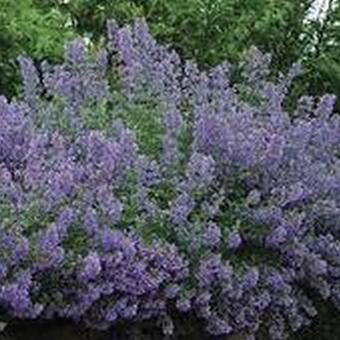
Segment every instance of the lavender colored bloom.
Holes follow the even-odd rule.
[[[329,95],[325,95],[320,99],[317,110],[316,111],[318,116],[319,116],[323,118],[328,118],[333,112],[336,100],[336,97],[337,96],[328,94]]]
[[[88,281],[93,280],[100,274],[101,270],[102,270],[101,265],[100,257],[95,253],[90,253],[84,258],[83,263],[83,267],[80,273],[80,276],[83,280]]]
[[[79,39],[72,41],[67,48],[65,52],[65,60],[70,63],[74,66],[78,66],[84,63],[85,62],[86,54],[86,47],[85,43],[82,39]]]
[[[283,227],[285,226],[280,226],[276,228],[267,236],[266,241],[266,245],[268,245],[270,247],[274,247],[274,248],[285,242],[287,239],[287,230]]]
[[[100,205],[103,209],[105,213],[109,216],[110,220],[110,223],[115,224],[118,222],[121,216],[123,210],[123,206],[121,202],[113,196],[109,189],[110,188],[102,187],[98,189],[97,194],[97,199]]]
[[[185,313],[190,311],[192,307],[192,305],[190,299],[184,298],[180,298],[182,299],[178,299],[176,303],[176,307],[180,312]]]
[[[190,179],[191,180],[198,184],[202,184],[209,185],[212,181],[214,177],[215,163],[212,157],[206,156],[202,154],[195,152],[191,157],[188,166],[188,172],[187,174]]]
[[[172,284],[166,288],[165,294],[167,298],[172,299],[176,298],[179,294],[181,290],[181,287],[177,284]]]
[[[13,265],[18,264],[26,259],[29,254],[30,250],[30,244],[28,239],[23,236],[21,230],[15,226],[12,226],[9,230],[4,226],[0,226],[0,253],[4,258],[5,262],[9,265]]]
[[[241,284],[243,288],[243,289],[248,290],[253,288],[257,286],[260,278],[260,274],[258,268],[254,267],[255,268],[250,268],[243,276],[241,280]]]
[[[171,105],[171,106],[165,114],[164,120],[165,128],[166,126],[166,131],[163,138],[163,161],[167,167],[173,166],[178,161],[180,157],[179,144],[178,137],[180,136],[181,130],[183,126],[183,120],[180,112],[176,109],[175,105]]]
[[[275,273],[275,272],[272,274],[267,278],[267,282],[270,287],[275,290],[281,291],[288,286],[285,284],[284,277],[279,273]]]
[[[207,305],[211,301],[212,295],[212,294],[207,291],[203,291],[203,292],[196,296],[195,300],[195,304],[198,305]]]
[[[35,105],[36,105],[38,101],[38,97],[41,93],[40,81],[38,73],[36,68],[33,62],[30,58],[24,57],[20,57],[19,60],[20,68],[23,80],[24,86],[25,99],[33,109],[36,109]]]
[[[7,274],[8,270],[8,268],[5,263],[1,262],[0,263],[0,280],[3,280]]]
[[[101,49],[97,54],[96,58],[97,64],[100,69],[104,74],[104,76],[106,71],[107,71],[109,63],[109,54],[107,50],[108,49]]]
[[[208,287],[219,282],[227,282],[231,279],[233,272],[232,267],[227,263],[223,263],[220,255],[211,255],[211,256],[201,261],[198,273],[197,272],[197,277],[199,281],[200,286],[204,287]]]
[[[172,222],[177,225],[185,222],[188,217],[194,206],[193,200],[192,199],[188,193],[184,192],[179,195],[172,204],[171,207],[169,214]]]
[[[142,186],[149,187],[159,184],[161,181],[161,175],[159,166],[156,161],[152,161],[150,160],[145,157],[140,157],[138,161],[139,179]]]
[[[270,293],[269,295],[268,291],[266,291],[264,292],[255,298],[254,307],[259,310],[262,311],[266,310],[266,309],[270,304],[272,299]]]
[[[41,233],[39,238],[38,245],[39,258],[35,267],[39,270],[43,270],[47,268],[52,268],[60,265],[64,259],[65,254],[65,250],[60,246],[61,240],[62,240],[58,232],[58,228],[55,224],[51,224],[46,230]]]
[[[178,141],[176,137],[172,134],[168,133],[164,136],[163,141],[163,160],[164,164],[168,167],[173,166],[178,160]]]
[[[46,192],[46,197],[48,202],[52,207],[60,203],[60,202],[73,194],[76,182],[75,173],[75,168],[69,163],[62,163],[59,168],[53,169],[50,174],[52,176],[47,179],[48,190]]]
[[[38,304],[33,304],[30,297],[30,289],[32,285],[32,277],[29,271],[22,271],[17,273],[14,281],[6,285],[0,286],[0,300],[4,305],[9,305],[14,316],[21,318],[29,317],[36,318],[42,311],[43,307]]]
[[[165,126],[169,132],[171,132],[176,136],[179,134],[183,125],[183,119],[180,112],[174,108],[173,108],[167,112],[166,113],[164,118],[164,122]]]
[[[310,191],[306,188],[305,188],[303,184],[298,182],[299,183],[293,183],[295,184],[290,187],[289,187],[286,194],[286,198],[283,203],[284,206],[291,204],[296,204],[306,199],[310,196]]]
[[[222,237],[221,230],[217,224],[213,223],[208,223],[204,235],[204,243],[210,247],[215,247],[219,245]]]
[[[56,223],[56,227],[57,225],[59,235],[64,236],[67,232],[68,229],[72,224],[74,222],[76,213],[75,213],[74,209],[68,207],[64,209],[60,215]]]
[[[259,204],[261,200],[261,192],[259,190],[253,189],[248,195],[246,199],[246,203],[251,206],[253,206]]]
[[[215,335],[219,336],[222,335],[227,335],[231,333],[233,329],[232,328],[228,322],[222,318],[220,318],[216,316],[215,316],[211,318],[210,317],[207,328],[210,334]]]
[[[95,209],[91,208],[87,208],[84,218],[84,226],[87,231],[90,235],[94,235],[100,228],[99,224],[98,215]]]
[[[141,69],[138,59],[138,53],[134,46],[132,33],[130,27],[119,29],[116,36],[117,46],[121,60],[124,61],[124,66],[122,70],[126,86],[127,95],[129,99],[132,99],[136,80]]]
[[[252,46],[249,51],[247,57],[246,68],[245,66],[244,74],[250,84],[256,88],[260,86],[268,74],[269,70],[269,66],[271,62],[271,58],[270,54],[262,54],[260,50],[259,50],[254,46]]]
[[[227,244],[228,244],[228,248],[233,249],[237,249],[241,246],[242,242],[242,238],[240,234],[236,229],[235,231],[233,231],[228,235]]]

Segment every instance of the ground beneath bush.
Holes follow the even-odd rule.
[[[229,337],[212,337],[207,335],[202,328],[196,325],[191,325],[182,328],[182,331],[174,337],[167,338],[162,335],[156,327],[152,328],[151,325],[131,327],[123,326],[111,330],[107,332],[100,332],[92,331],[65,321],[32,322],[24,321],[20,321],[9,324],[0,336],[0,340],[159,340],[163,339],[180,340],[213,340],[217,339],[244,340],[244,338],[239,336]]]
[[[10,323],[0,335],[0,340],[157,340],[166,339],[152,323],[150,324],[137,325],[130,329],[127,325],[122,325],[107,332],[96,332],[74,324],[61,320],[55,320],[53,321],[15,321]],[[340,340],[340,316],[338,311],[328,306],[324,306],[321,310],[320,317],[314,321],[313,326],[295,335],[289,340]],[[182,318],[176,328],[180,330],[178,334],[170,340],[244,340],[243,336],[231,337],[209,337],[200,324],[190,319]],[[264,337],[258,340],[266,340]]]
[[[141,326],[128,329],[128,327],[123,328],[113,329],[107,332],[97,332],[86,329],[68,322],[61,321],[39,322],[24,322],[15,322],[7,326],[5,331],[0,336],[0,340],[152,340],[165,339],[158,329],[149,326],[141,327]],[[183,340],[191,339],[196,340],[208,340],[215,339],[204,334],[204,331],[196,327],[196,329],[192,329],[176,336],[170,339]],[[242,340],[240,337],[232,339],[235,340]]]

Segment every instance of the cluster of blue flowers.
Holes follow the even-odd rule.
[[[301,97],[294,112],[288,113],[284,106],[291,84],[301,70],[296,63],[286,75],[280,75],[275,82],[268,80],[270,57],[253,48],[242,68],[242,82],[232,82],[233,67],[225,63],[207,71],[201,71],[193,61],[183,62],[176,53],[155,42],[144,20],[137,20],[132,26],[118,27],[114,21],[108,22],[108,44],[98,51],[88,52],[86,44],[80,39],[67,46],[63,65],[43,64],[39,72],[29,58],[20,58],[24,89],[22,98],[9,100],[0,96],[0,302],[10,316],[21,318],[42,318],[65,317],[103,330],[122,320],[139,321],[153,318],[169,336],[175,331],[174,318],[179,314],[191,313],[201,320],[212,335],[242,334],[251,340],[259,330],[273,339],[285,339],[289,334],[309,324],[317,314],[315,300],[324,299],[340,307],[340,116],[333,113],[335,97],[328,94],[321,98]]]

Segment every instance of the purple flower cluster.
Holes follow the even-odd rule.
[[[287,112],[285,103],[293,78],[299,74],[299,65],[294,65],[286,76],[280,76],[276,82],[268,80],[270,57],[252,48],[243,67],[242,82],[235,84],[230,79],[230,65],[224,63],[208,71],[200,71],[194,61],[183,63],[177,54],[158,44],[150,34],[144,20],[137,20],[133,25],[120,28],[113,20],[108,23],[108,46],[92,56],[81,39],[67,46],[63,65],[42,65],[43,73],[41,80],[30,58],[20,58],[25,92],[20,100],[0,99],[0,303],[11,316],[23,318],[66,317],[104,330],[119,320],[138,321],[157,318],[167,336],[175,331],[173,313],[192,313],[205,322],[208,332],[216,335],[239,334],[253,336],[260,330],[273,340],[285,339],[289,333],[309,324],[317,313],[312,296],[329,301],[340,310],[340,117],[333,112],[334,97],[328,94],[321,98],[304,97],[300,99],[294,112]],[[134,126],[124,112],[129,110],[141,115],[150,108],[150,102],[158,114],[151,118],[163,133],[157,155],[143,152]],[[111,80],[113,72],[119,79]]]

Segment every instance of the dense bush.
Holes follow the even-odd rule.
[[[340,124],[339,115],[332,114],[335,97],[329,94],[320,98],[302,97],[291,116],[285,111],[285,104],[292,81],[301,71],[298,63],[274,82],[268,80],[270,57],[253,48],[248,52],[248,61],[241,66],[241,83],[229,81],[234,68],[226,62],[204,72],[192,61],[182,62],[177,54],[156,43],[143,20],[139,20],[131,27],[119,28],[114,21],[108,22],[108,47],[87,55],[86,46],[80,39],[71,43],[66,50],[64,63],[60,65],[42,64],[42,79],[29,58],[20,58],[25,91],[21,100],[10,102],[2,97],[0,103],[1,128],[0,133],[0,220],[0,299],[9,316],[23,318],[66,317],[102,329],[122,320],[137,321],[151,319],[159,322],[165,334],[173,334],[175,315],[189,313],[202,320],[210,333],[218,335],[243,333],[251,340],[257,332],[278,340],[310,323],[317,314],[315,300],[325,300],[340,308],[340,257],[339,224],[340,170],[339,166]]]

